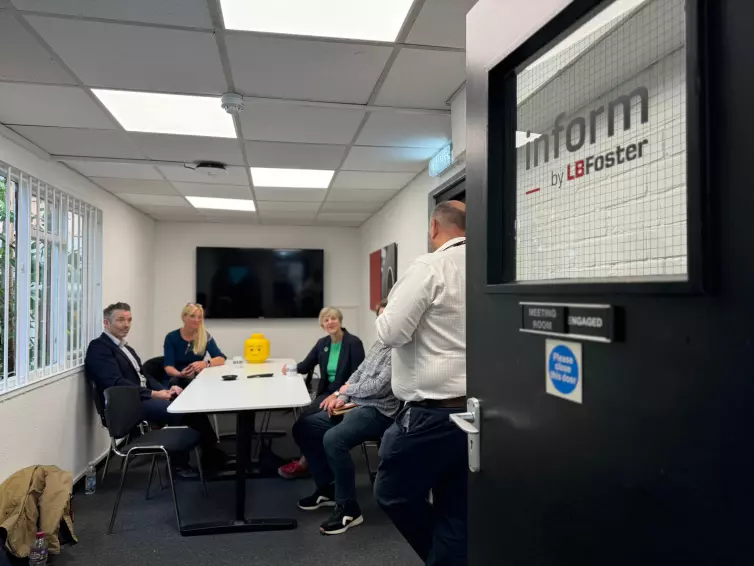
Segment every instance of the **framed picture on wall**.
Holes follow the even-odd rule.
[[[393,243],[371,253],[369,260],[369,278],[370,307],[374,309],[380,301],[388,296],[397,279],[397,244]]]

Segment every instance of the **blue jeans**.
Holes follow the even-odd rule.
[[[462,411],[458,409],[421,407],[409,404],[398,416],[395,423],[384,433],[380,450],[381,460],[374,489],[376,501],[427,566],[465,566],[467,562],[467,472],[468,460],[466,435],[449,420],[449,415]],[[405,411],[409,411],[407,426],[403,426]],[[433,505],[427,501],[430,489],[433,495]]]
[[[352,448],[368,440],[379,440],[393,420],[372,407],[357,407],[341,417],[330,417],[325,410],[300,418],[294,426],[292,435],[308,460],[309,466],[317,487],[321,488],[335,482],[335,493],[336,503],[344,505],[350,502],[356,502],[355,469],[350,453]]]

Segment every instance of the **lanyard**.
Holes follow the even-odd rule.
[[[464,240],[459,242],[458,242],[449,246],[442,251],[446,251],[452,248],[465,245],[466,241]]]

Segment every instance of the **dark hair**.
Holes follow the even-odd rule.
[[[124,302],[118,302],[108,305],[103,311],[103,318],[111,321],[113,313],[118,310],[131,311],[130,305]]]
[[[387,306],[388,302],[387,298],[383,298],[374,308],[374,310],[375,314],[379,315],[379,311]]]
[[[438,220],[443,225],[447,227],[453,227],[464,232],[466,229],[466,213],[464,209],[455,206],[449,202],[442,202],[437,205],[432,213],[432,217]]]

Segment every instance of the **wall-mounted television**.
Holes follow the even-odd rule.
[[[324,251],[316,249],[277,249],[197,247],[196,260],[196,302],[204,306],[205,318],[220,319],[295,318],[317,318],[323,306]]]

